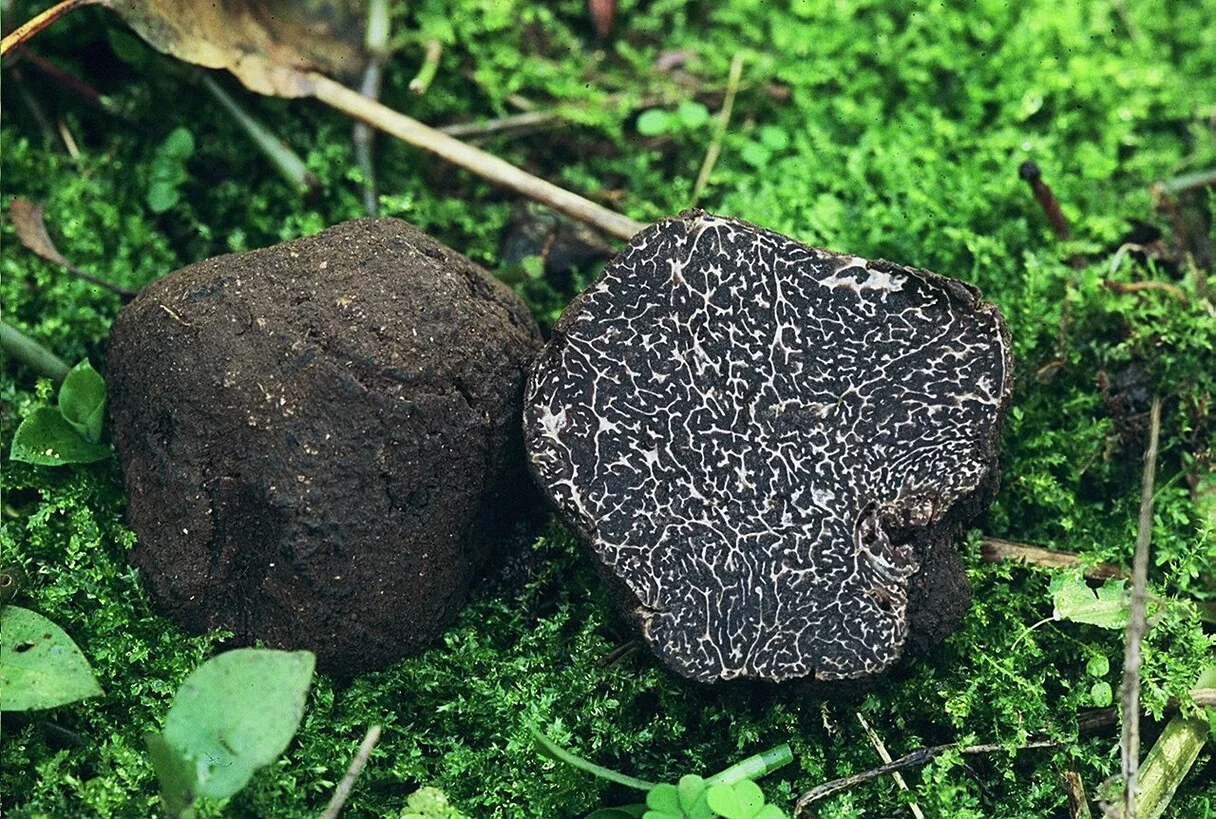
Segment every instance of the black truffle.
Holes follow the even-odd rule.
[[[935,644],[957,625],[970,599],[954,539],[995,492],[997,444],[1010,393],[1011,364],[1007,332],[997,309],[964,283],[921,270],[819,250],[740,221],[691,211],[647,228],[563,314],[548,345],[532,366],[525,403],[525,440],[536,481],[589,547],[620,604],[661,660],[677,672],[704,683],[737,678],[842,680],[868,677],[886,670],[908,647]]]
[[[130,556],[159,608],[190,630],[230,629],[238,642],[315,650],[320,669],[344,674],[377,668],[425,645],[457,611],[501,527],[520,505],[527,482],[519,423],[525,370],[540,345],[540,335],[525,306],[510,291],[464,257],[397,219],[348,222],[311,237],[253,252],[216,258],[182,269],[149,286],[116,318],[110,341],[107,377],[115,440],[130,500],[129,521],[139,539]]]

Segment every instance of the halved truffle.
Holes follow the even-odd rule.
[[[970,598],[953,540],[995,492],[998,439],[1010,395],[1011,363],[1007,332],[998,310],[967,284],[922,270],[815,249],[747,223],[694,211],[658,223],[638,235],[592,286],[569,306],[530,372],[524,422],[530,465],[541,488],[590,548],[623,609],[661,660],[680,674],[705,683],[736,678],[840,680],[880,674],[899,658],[908,644],[933,645],[958,625]]]

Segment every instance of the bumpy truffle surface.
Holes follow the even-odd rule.
[[[525,306],[479,267],[399,219],[358,220],[277,247],[202,261],[157,281],[124,309],[113,326],[107,371],[114,436],[130,500],[128,517],[139,541],[130,555],[158,607],[190,630],[227,629],[243,644],[261,639],[273,647],[314,649],[321,670],[346,674],[376,668],[424,646],[458,610],[499,528],[520,504],[527,481],[519,423],[525,371],[542,340]]]
[[[735,678],[836,680],[863,678],[887,670],[909,643],[932,644],[958,625],[969,595],[953,540],[995,491],[996,446],[1010,391],[1010,346],[1000,313],[970,286],[926,271],[824,251],[736,220],[691,211],[646,229],[567,310],[531,371],[525,403],[525,437],[536,481],[588,545],[626,612],[665,665],[704,683]]]

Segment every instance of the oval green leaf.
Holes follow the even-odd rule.
[[[109,457],[113,452],[110,446],[90,442],[81,437],[57,408],[39,407],[24,419],[15,432],[10,451],[11,460],[46,466],[58,466],[76,463],[92,463]]]
[[[35,612],[17,606],[5,606],[0,613],[0,711],[25,711],[51,708],[102,694],[86,659],[69,636],[50,620]]]
[[[58,407],[65,420],[83,438],[90,443],[96,444],[100,440],[106,404],[106,387],[103,379],[92,367],[86,358],[70,370],[59,390],[58,397]]]
[[[653,108],[642,112],[636,120],[636,126],[638,133],[644,136],[656,136],[666,133],[671,129],[672,121],[671,114],[661,109]]]
[[[710,787],[707,794],[708,807],[726,819],[752,819],[764,806],[765,800],[761,789],[752,780],[743,780],[732,785],[718,784]]]
[[[305,651],[291,652],[263,649],[237,649],[213,657],[189,675],[180,688],[168,713],[162,735],[166,743],[181,754],[197,760],[198,795],[223,799],[239,791],[257,769],[276,761],[294,736],[302,717],[315,662],[313,653]]]

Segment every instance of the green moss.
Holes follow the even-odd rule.
[[[1155,717],[1212,661],[1212,642],[1188,599],[1215,599],[1216,540],[1199,522],[1186,476],[1194,461],[1212,458],[1213,330],[1201,272],[1114,255],[1132,219],[1175,235],[1170,219],[1155,211],[1148,186],[1163,178],[1216,165],[1216,140],[1207,122],[1216,92],[1216,8],[1211,1],[1152,4],[793,2],[786,13],[758,0],[619,2],[616,39],[594,42],[581,0],[524,5],[513,17],[494,4],[425,2],[400,5],[395,32],[402,50],[386,77],[386,102],[434,124],[502,116],[521,98],[563,112],[571,123],[487,142],[493,152],[643,220],[687,207],[710,128],[639,136],[635,113],[693,97],[716,112],[732,55],[748,55],[732,122],[701,204],[833,248],[927,267],[977,284],[1006,314],[1018,363],[1014,403],[1003,445],[1004,483],[981,531],[1128,565],[1135,537],[1146,397],[1166,397],[1153,533],[1152,593],[1171,602],[1145,642],[1144,705]],[[1091,790],[1118,769],[1114,729],[1079,733],[1079,717],[1093,709],[1091,659],[1105,657],[1117,688],[1122,635],[1064,621],[1026,629],[1051,614],[1048,572],[982,563],[974,533],[965,550],[975,600],[963,625],[938,652],[910,661],[860,700],[826,704],[799,692],[751,688],[697,689],[672,678],[639,651],[604,662],[630,636],[612,616],[594,573],[567,536],[556,529],[513,547],[443,639],[422,655],[343,684],[318,678],[297,742],[227,805],[204,805],[202,816],[313,816],[323,807],[370,723],[386,732],[350,800],[349,815],[397,815],[419,786],[439,786],[466,815],[571,816],[630,796],[535,755],[524,724],[531,720],[583,757],[654,780],[719,770],[744,755],[789,740],[796,763],[764,780],[766,795],[779,803],[824,780],[873,768],[879,761],[853,713],[860,709],[896,756],[931,743],[1000,742],[1010,752],[963,761],[951,754],[906,775],[912,794],[881,778],[818,804],[821,818],[899,814],[911,797],[930,815],[1013,817],[1052,815],[1066,803],[1054,771],[1077,770]],[[322,183],[314,200],[289,188],[186,72],[133,40],[119,40],[126,63],[108,55],[121,23],[92,10],[64,20],[36,41],[42,53],[97,84],[127,121],[86,108],[23,72],[82,148],[75,159],[27,112],[7,75],[0,172],[8,193],[44,202],[51,236],[73,264],[130,288],[209,255],[269,245],[361,214],[347,121],[314,103],[256,98],[221,80],[301,154]],[[106,697],[16,720],[7,718],[0,746],[0,805],[9,816],[149,815],[157,793],[141,734],[159,727],[176,687],[222,637],[190,637],[155,614],[124,555],[131,545],[117,464],[45,470],[4,461],[0,547],[31,579],[17,602],[51,617],[73,636],[93,665]],[[384,213],[406,218],[494,269],[514,198],[486,183],[382,137],[377,151]],[[1,225],[0,292],[6,319],[68,360],[105,364],[104,342],[119,299],[23,252],[10,221]],[[190,127],[197,143],[176,205],[158,217],[145,204],[156,148],[176,126]],[[11,361],[0,384],[0,447],[6,454],[17,422],[51,392]],[[1016,169],[1027,158],[1038,163],[1072,225],[1069,242],[1057,242]],[[519,289],[546,320],[587,278],[521,283]],[[405,91],[427,36],[445,41],[440,73],[424,98]],[[1179,792],[1178,816],[1211,813],[1216,791],[1196,775]],[[1181,199],[1186,216],[1210,236],[1215,197]],[[1166,281],[1182,293],[1111,288],[1106,282]],[[1060,741],[1056,749],[1013,752],[1032,735]],[[657,57],[681,51],[681,72],[656,70]],[[1141,389],[1121,403],[1116,394],[1125,381]]]

